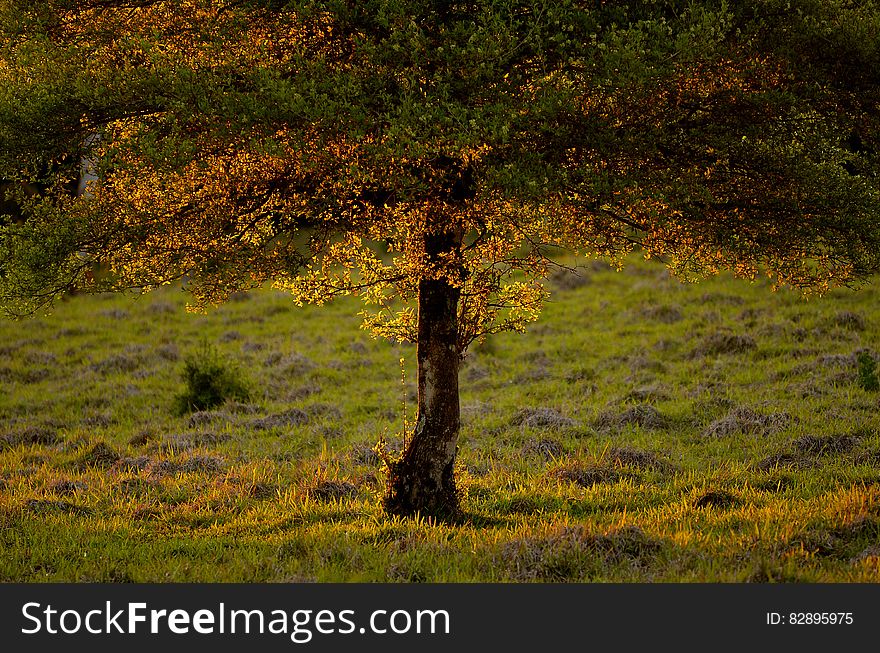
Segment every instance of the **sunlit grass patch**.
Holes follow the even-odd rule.
[[[554,280],[561,287],[530,334],[504,334],[471,349],[461,375],[463,427],[457,466],[464,515],[452,523],[389,520],[379,508],[384,483],[380,439],[392,454],[401,450],[404,413],[410,426],[415,414],[414,348],[370,339],[360,329],[355,306],[344,301],[318,309],[293,309],[282,294],[256,291],[203,317],[183,312],[184,297],[170,289],[139,299],[74,297],[35,322],[0,324],[0,579],[21,581],[733,581],[879,581],[877,520],[880,516],[880,395],[864,383],[864,356],[874,358],[880,320],[876,289],[806,302],[791,293],[719,278],[696,286],[680,285],[659,268],[636,262],[622,273],[587,265],[577,282]],[[207,340],[249,374],[251,395],[179,417],[173,410],[185,358]]]

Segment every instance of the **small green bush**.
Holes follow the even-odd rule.
[[[185,357],[182,376],[186,386],[184,392],[175,398],[175,412],[180,415],[195,411],[211,409],[222,404],[228,400],[246,401],[251,397],[247,381],[238,367],[224,356],[214,347],[206,342],[199,349]]]
[[[858,356],[857,360],[858,364],[858,383],[860,387],[867,391],[876,391],[880,390],[880,379],[877,374],[876,368],[877,364],[872,355],[866,352],[862,352]]]

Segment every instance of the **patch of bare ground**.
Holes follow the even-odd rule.
[[[621,430],[628,426],[637,426],[647,430],[661,430],[668,427],[668,419],[656,408],[649,404],[643,403],[630,406],[622,411],[608,410],[601,412],[594,422],[594,427],[599,431],[604,432]]]
[[[559,527],[546,535],[517,537],[501,544],[494,557],[494,564],[504,570],[509,577],[518,581],[568,581],[581,579],[603,565],[626,565],[636,568],[648,567],[662,548],[662,542],[648,535],[638,527],[630,526],[604,533],[593,533],[580,526]]]
[[[703,433],[705,437],[715,438],[741,434],[766,436],[780,431],[788,427],[792,420],[789,414],[780,412],[764,415],[744,406],[740,406],[730,410],[726,416],[711,423]]]

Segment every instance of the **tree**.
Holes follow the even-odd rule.
[[[332,0],[327,2],[264,0],[4,0],[0,5],[0,176],[25,182],[54,162],[88,157],[99,178],[83,198],[62,193],[63,169],[40,195],[22,199],[29,220],[5,227],[0,240],[1,300],[10,313],[27,313],[70,287],[151,289],[184,277],[198,307],[221,301],[232,291],[273,283],[301,302],[321,303],[339,295],[360,295],[366,304],[365,323],[374,333],[418,343],[418,418],[407,448],[391,466],[385,506],[390,514],[450,514],[457,508],[454,467],[459,426],[458,368],[469,343],[504,329],[522,330],[537,317],[546,292],[541,283],[559,251],[570,250],[620,263],[636,246],[687,280],[728,268],[746,279],[762,274],[804,289],[857,284],[878,267],[879,10],[874,3],[839,0],[654,1],[546,0]],[[110,274],[84,278],[93,261],[101,261]]]

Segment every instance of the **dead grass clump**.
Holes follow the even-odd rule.
[[[129,439],[128,442],[129,445],[138,447],[141,446],[145,446],[149,442],[155,439],[155,435],[153,432],[146,430],[136,434]]]
[[[815,466],[814,461],[809,457],[802,455],[785,452],[768,456],[757,463],[756,468],[762,471],[770,471],[779,468],[788,468],[796,470],[807,469]]]
[[[746,335],[733,334],[722,332],[716,332],[706,337],[691,351],[691,358],[725,355],[739,354],[751,351],[757,348],[757,344],[753,337]]]
[[[465,378],[470,384],[488,378],[490,375],[489,369],[478,363],[473,363],[469,365],[465,371]]]
[[[94,468],[107,469],[111,467],[120,460],[120,455],[112,448],[104,442],[97,442],[94,446],[81,456],[77,462],[77,467],[82,468]]]
[[[850,311],[839,311],[827,321],[832,326],[852,331],[864,331],[867,326],[866,319],[862,314]]]
[[[851,559],[851,562],[877,561],[880,557],[880,545],[871,545],[861,551]]]
[[[793,486],[795,483],[794,479],[789,475],[783,474],[775,474],[762,481],[755,483],[754,487],[761,491],[777,493],[782,492]]]
[[[83,426],[94,428],[106,428],[117,423],[116,417],[109,413],[94,413],[89,415],[84,416],[80,423]]]
[[[309,415],[303,410],[297,408],[293,408],[282,412],[271,414],[265,417],[253,419],[250,423],[250,427],[255,430],[269,430],[275,428],[289,428],[303,425],[309,423],[310,419]]]
[[[317,365],[312,359],[302,354],[296,352],[277,358],[270,356],[267,360],[267,364],[270,359],[274,361],[272,365],[282,373],[286,375],[295,376],[299,376],[316,369]]]
[[[356,444],[351,448],[348,455],[350,460],[357,464],[371,466],[376,466],[382,461],[376,450],[376,445],[364,442]]]
[[[739,499],[729,492],[722,490],[709,490],[694,501],[693,507],[698,508],[730,508],[738,505]]]
[[[230,330],[225,332],[220,336],[219,341],[223,343],[227,343],[240,340],[244,337],[239,331],[235,330]]]
[[[309,415],[316,418],[323,418],[333,420],[341,420],[343,416],[342,411],[335,405],[324,403],[316,403],[305,407],[305,412]]]
[[[156,316],[172,314],[176,312],[176,306],[170,302],[162,300],[155,301],[147,307],[146,312],[150,315]]]
[[[99,311],[99,315],[110,319],[117,320],[123,320],[128,318],[130,314],[126,311],[121,309],[107,309]]]
[[[852,435],[831,435],[827,436],[805,435],[792,441],[792,448],[797,452],[802,454],[816,456],[840,454],[852,451],[857,445],[859,441],[858,438]]]
[[[180,358],[180,354],[179,349],[175,343],[165,343],[155,349],[155,353],[160,359],[171,362],[177,362]]]
[[[835,526],[818,525],[807,529],[790,540],[788,544],[788,550],[800,550],[818,557],[827,557],[839,559],[851,559],[864,550],[866,546],[875,545],[880,539],[880,522],[876,518],[861,516],[850,522]]]
[[[139,472],[145,470],[151,464],[152,460],[149,456],[143,455],[142,456],[128,457],[123,457],[119,459],[113,468],[120,471],[129,472]]]
[[[126,494],[141,495],[147,493],[161,486],[156,480],[141,478],[127,478],[120,481],[116,487]]]
[[[279,489],[276,485],[260,482],[254,482],[247,490],[247,494],[251,497],[258,500],[265,500],[278,496]]]
[[[151,475],[159,477],[170,476],[180,473],[212,473],[221,471],[224,467],[224,461],[220,458],[207,455],[198,455],[182,460],[163,460],[154,462],[149,468]]]
[[[143,362],[143,357],[139,355],[130,353],[117,353],[90,365],[89,369],[103,376],[119,373],[125,374],[133,372],[139,368]]]
[[[671,324],[681,321],[684,317],[681,309],[676,306],[668,305],[654,305],[643,308],[639,313],[639,317],[665,324]]]
[[[74,504],[66,501],[59,500],[28,499],[25,504],[26,511],[36,514],[42,514],[60,513],[80,516],[84,516],[92,514],[93,510],[87,507]]]
[[[768,415],[763,415],[745,406],[741,406],[733,409],[724,417],[711,423],[704,433],[705,437],[725,437],[738,434],[761,435],[765,436],[781,431],[791,423],[791,416],[784,412],[772,413]]]
[[[521,449],[522,456],[539,456],[549,460],[555,459],[562,455],[565,451],[563,446],[558,440],[547,438],[529,439]]]
[[[196,428],[200,426],[209,425],[219,422],[227,422],[231,421],[231,417],[228,412],[217,410],[199,410],[190,414],[187,419],[187,426],[190,428]]]
[[[654,453],[627,446],[621,447],[613,447],[604,452],[603,459],[611,461],[618,465],[640,470],[645,470],[668,471],[672,469],[672,465],[668,462],[660,458]]]
[[[670,397],[669,393],[664,387],[657,385],[651,385],[632,389],[624,398],[625,402],[647,403],[668,400]]]
[[[580,579],[607,565],[627,564],[637,568],[647,566],[662,548],[661,542],[645,534],[641,529],[631,526],[601,534],[592,533],[580,526],[561,527],[543,536],[524,536],[510,540],[501,545],[495,557],[497,564],[516,580],[574,581]]]
[[[3,434],[0,438],[0,450],[10,448],[21,445],[40,445],[45,446],[58,444],[61,440],[57,433],[57,429],[40,426],[28,426],[22,429]]]
[[[739,296],[715,291],[717,292],[707,292],[702,295],[698,301],[702,304],[707,304],[711,303],[723,305],[739,306],[745,303],[745,300]]]
[[[148,449],[148,452],[171,451],[187,451],[201,447],[208,446],[213,446],[224,443],[230,440],[231,436],[226,433],[220,433],[208,431],[198,431],[171,435],[166,437],[163,441],[156,443]]]
[[[628,426],[637,426],[649,430],[658,430],[665,429],[668,425],[668,420],[653,406],[649,404],[636,404],[621,412],[611,411],[603,411],[596,419],[594,425],[597,430],[604,431],[620,430]]]
[[[31,366],[40,365],[44,366],[51,365],[57,365],[58,359],[54,353],[45,351],[31,351],[26,354],[24,358],[25,363]]]
[[[51,488],[50,488],[53,493],[60,496],[69,496],[77,494],[80,492],[87,490],[87,486],[84,482],[69,480],[61,480],[52,484]]]
[[[346,499],[354,496],[357,492],[357,488],[352,482],[338,480],[324,479],[316,482],[312,485],[306,488],[306,493],[314,500],[323,502]]]
[[[511,421],[511,425],[535,428],[554,429],[560,429],[571,428],[577,425],[576,421],[563,415],[555,409],[540,407],[538,408],[526,408],[520,409]]]
[[[232,400],[225,402],[222,406],[223,410],[228,414],[241,415],[253,415],[262,412],[262,408],[260,405],[253,403]]]
[[[292,402],[296,402],[323,391],[322,387],[314,383],[307,383],[307,384],[287,390],[283,398],[287,401]]]
[[[603,465],[592,465],[584,466],[576,464],[569,464],[557,468],[549,472],[548,476],[558,481],[575,484],[585,488],[589,488],[599,484],[608,484],[616,482],[622,477],[621,473],[612,467]]]
[[[579,266],[575,268],[559,267],[550,275],[549,280],[557,290],[564,291],[574,290],[588,285],[593,282],[587,274],[587,269],[583,266]]]

